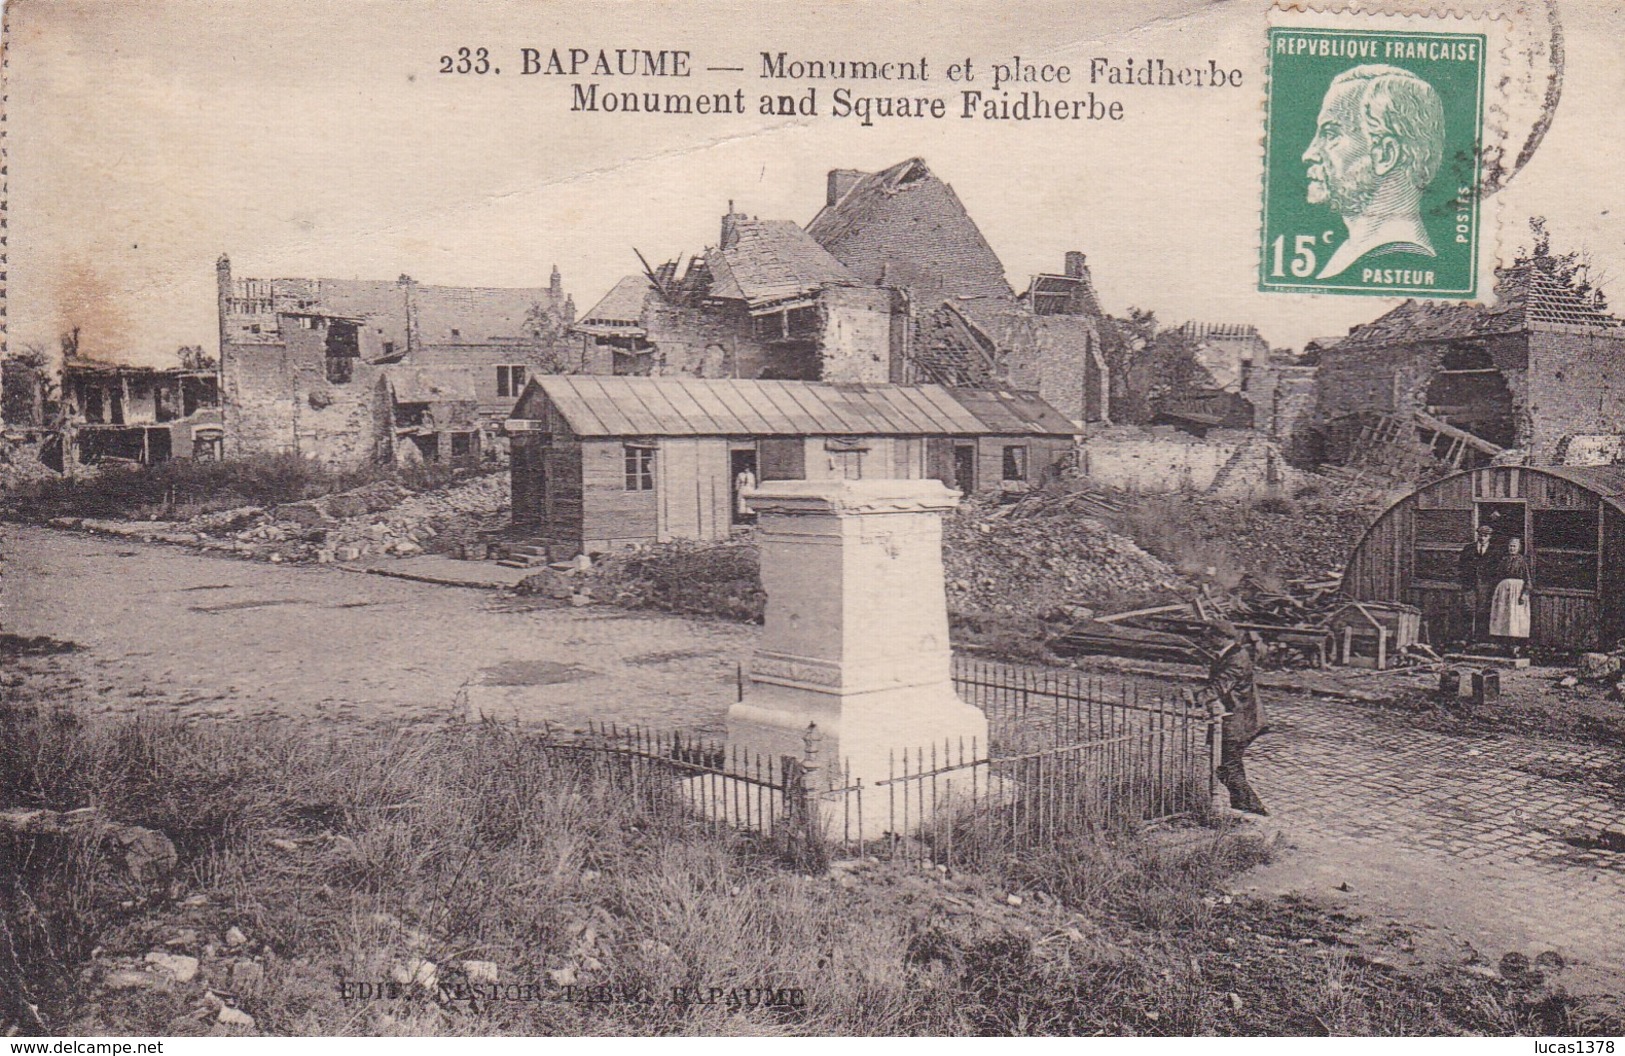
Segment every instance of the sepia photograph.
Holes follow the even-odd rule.
[[[826,0],[4,0],[0,116],[0,1022],[8,1053],[201,1053],[237,1038],[417,1038],[945,1037],[1530,1039],[1536,1052],[1605,1056],[1625,1041],[1625,309],[1623,8],[1606,0]]]

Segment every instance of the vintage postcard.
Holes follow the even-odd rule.
[[[1625,620],[1625,150],[1617,142],[1625,12],[1596,0],[942,0],[689,0],[9,0],[0,77],[0,1029],[11,1052],[193,1052],[244,1037],[442,1038],[873,1035],[1167,1037],[1532,1037],[1536,1051],[1606,1056],[1625,1038]]]

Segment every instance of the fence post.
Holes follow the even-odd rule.
[[[818,805],[817,775],[821,767],[817,757],[824,737],[814,723],[810,723],[803,737],[804,753],[801,759],[788,755],[782,757],[782,792],[785,804],[785,858],[792,866],[810,871],[822,871],[827,865],[827,853],[822,841],[822,820]]]
[[[1228,790],[1224,788],[1218,778],[1218,772],[1222,762],[1222,721],[1226,712],[1222,701],[1214,697],[1208,704],[1208,735],[1209,757],[1208,776],[1210,801],[1213,809],[1221,814],[1229,807]]]
[[[799,860],[796,864],[811,871],[823,871],[828,865],[828,853],[823,841],[823,829],[819,798],[818,779],[822,764],[818,758],[824,737],[814,722],[810,722],[803,736],[804,753],[798,771],[799,781],[795,796],[799,804],[799,816],[795,820],[800,846]]]

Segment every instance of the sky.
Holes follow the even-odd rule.
[[[432,3],[427,0],[283,0],[249,5],[187,0],[13,0],[7,6],[8,314],[11,346],[55,345],[58,332],[79,325],[85,353],[131,363],[166,363],[179,345],[217,346],[213,262],[227,252],[239,277],[413,278],[446,285],[544,286],[555,263],[581,311],[638,266],[633,247],[654,263],[713,244],[730,199],[746,214],[808,222],[822,204],[827,169],[877,169],[917,155],[956,190],[1020,290],[1033,273],[1060,270],[1066,250],[1085,251],[1106,310],[1154,309],[1161,320],[1253,323],[1278,347],[1348,330],[1397,302],[1361,297],[1256,292],[1266,5],[1255,0],[989,3],[646,3]],[[764,49],[806,58],[928,59],[933,81],[858,89],[956,99],[945,66],[970,57],[979,76],[1014,58],[1073,67],[1073,84],[1034,86],[1054,96],[1081,97],[1092,57],[1241,69],[1240,89],[1093,88],[1125,106],[1122,122],[856,121],[755,115],[758,94],[806,89],[756,77]],[[1557,0],[1565,53],[1561,103],[1535,156],[1493,200],[1502,256],[1527,243],[1527,216],[1547,215],[1558,248],[1585,247],[1605,277],[1625,275],[1625,214],[1615,207],[1625,159],[1616,143],[1625,67],[1615,48],[1625,14],[1602,0]],[[518,76],[521,47],[691,49],[694,65],[746,67],[662,84],[601,82],[603,90],[743,91],[754,112],[742,117],[570,113],[569,77]],[[1522,144],[1548,69],[1546,0],[1462,0],[1501,17],[1507,78],[1491,119]],[[484,45],[503,74],[438,74],[440,56]]]

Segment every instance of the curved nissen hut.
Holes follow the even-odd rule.
[[[1368,530],[1351,555],[1343,581],[1342,592],[1357,600],[1403,602],[1422,608],[1432,643],[1462,641],[1467,629],[1457,578],[1458,556],[1482,523],[1496,528],[1492,545],[1499,551],[1511,535],[1519,535],[1532,561],[1532,645],[1571,651],[1612,644],[1625,635],[1625,467],[1543,467],[1505,466],[1478,469],[1449,476],[1422,486],[1386,510]]]

